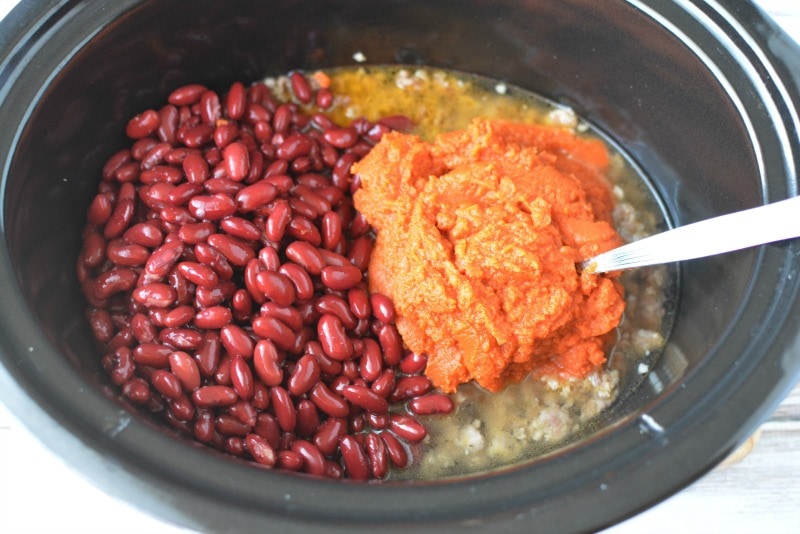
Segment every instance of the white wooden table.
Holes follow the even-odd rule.
[[[751,440],[752,450],[742,450],[738,460],[722,465],[686,489],[651,509],[606,531],[607,534],[679,532],[726,533],[800,533],[800,384]],[[62,534],[105,534],[109,533],[188,534],[187,530],[164,523],[98,490],[45,448],[0,404],[0,533],[13,534],[57,533]],[[760,4],[800,43],[800,0],[758,0]],[[1,19],[18,0],[0,0]],[[109,531],[110,524],[117,526]]]

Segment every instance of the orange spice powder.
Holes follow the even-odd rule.
[[[578,273],[576,262],[622,244],[611,223],[612,197],[604,175],[610,159],[601,141],[581,138],[566,129],[500,121],[475,120],[464,130],[441,134],[430,144],[413,135],[388,133],[353,170],[363,184],[355,195],[356,206],[376,229],[377,237],[369,269],[369,289],[390,295],[397,311],[397,326],[408,349],[429,355],[426,373],[437,387],[448,393],[470,380],[493,392],[532,373],[538,376],[584,377],[604,362],[609,335],[619,323],[624,309],[623,290],[614,276]]]

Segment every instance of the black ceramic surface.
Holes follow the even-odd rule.
[[[83,303],[73,272],[84,215],[105,159],[123,145],[126,118],[159,102],[177,85],[198,81],[223,92],[234,79],[252,80],[293,69],[353,64],[352,54],[363,51],[370,63],[416,63],[452,68],[501,79],[569,104],[616,140],[650,175],[675,223],[680,224],[797,195],[798,132],[797,111],[800,50],[751,4],[732,0],[708,6],[701,2],[617,1],[383,1],[125,1],[23,1],[0,26],[0,152],[3,245],[0,251],[0,397],[46,443],[100,487],[166,519],[204,532],[375,528],[387,529],[467,527],[513,531],[525,525],[544,531],[591,530],[616,522],[672,494],[711,468],[748,435],[786,393],[800,373],[799,342],[800,242],[783,243],[682,264],[680,306],[668,348],[644,384],[607,414],[608,427],[559,453],[487,476],[420,484],[359,484],[319,480],[256,469],[195,445],[127,410],[104,378],[83,317]]]

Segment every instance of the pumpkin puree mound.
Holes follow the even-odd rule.
[[[621,244],[621,239],[611,224],[612,196],[604,175],[610,159],[601,141],[583,139],[564,129],[499,121],[476,120],[465,130],[442,134],[429,144],[412,135],[389,132],[353,170],[362,183],[355,195],[356,207],[376,229],[377,237],[369,268],[369,289],[391,296],[397,311],[397,326],[408,349],[429,355],[426,373],[435,386],[448,393],[472,379],[493,392],[532,373],[538,376],[584,377],[604,362],[607,336],[618,324],[625,307],[621,287],[614,277],[576,272],[576,262]]]

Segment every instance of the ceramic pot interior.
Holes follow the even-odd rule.
[[[673,221],[681,224],[762,203],[766,197],[781,198],[791,187],[787,177],[776,171],[765,177],[765,167],[785,167],[782,153],[762,153],[763,146],[777,138],[772,116],[759,108],[749,81],[726,52],[699,52],[647,14],[627,3],[574,0],[554,2],[479,1],[435,2],[413,0],[380,2],[339,1],[231,2],[121,2],[105,11],[89,2],[66,6],[47,23],[50,37],[31,49],[30,57],[41,62],[39,71],[23,74],[19,83],[37,84],[19,100],[25,122],[15,132],[16,147],[4,187],[3,223],[13,273],[26,304],[57,356],[68,361],[67,371],[96,393],[110,411],[120,402],[104,376],[84,318],[84,304],[74,273],[84,216],[106,158],[125,144],[124,125],[128,117],[161,102],[178,85],[196,81],[223,92],[233,80],[249,81],[299,68],[306,69],[353,64],[353,53],[364,52],[369,63],[405,63],[445,67],[500,79],[568,104],[616,141],[647,172]],[[667,349],[650,378],[607,414],[607,424],[620,425],[705,366],[718,365],[724,370],[749,343],[741,325],[763,315],[779,279],[773,264],[781,263],[782,249],[745,252],[685,264],[681,270],[680,305]],[[703,28],[688,23],[681,38],[686,41],[710,39]],[[690,18],[675,7],[674,17]],[[768,295],[756,303],[753,294]]]

